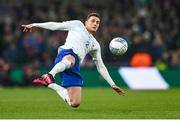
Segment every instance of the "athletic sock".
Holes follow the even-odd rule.
[[[56,74],[65,70],[66,69],[66,65],[64,63],[60,62],[56,64],[49,73],[50,73],[54,78]]]
[[[64,88],[59,85],[56,84],[56,83],[52,83],[48,85],[48,87],[56,91],[61,98],[66,102],[69,104],[67,105],[71,105],[70,100],[67,89]]]

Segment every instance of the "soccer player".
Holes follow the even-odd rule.
[[[24,25],[20,26],[23,28],[23,32],[31,32],[33,27],[44,28],[44,29],[55,30],[68,31],[68,33],[65,44],[59,47],[58,50],[58,54],[55,60],[55,65],[48,74],[42,75],[40,78],[33,80],[33,83],[46,86],[56,91],[61,98],[65,101],[71,106],[73,107],[77,107],[80,105],[81,99],[81,92],[83,84],[83,80],[80,74],[80,64],[83,60],[86,54],[88,53],[92,56],[93,60],[95,63],[98,71],[102,76],[116,92],[120,95],[124,95],[124,91],[114,83],[108,72],[106,67],[105,66],[101,57],[101,49],[99,44],[93,35],[95,34],[99,27],[100,23],[100,15],[97,13],[89,13],[83,25],[82,21],[76,20],[60,22],[54,22],[36,23]],[[57,73],[59,73],[61,78],[61,83],[62,87],[54,82],[54,78]]]

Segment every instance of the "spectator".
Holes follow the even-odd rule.
[[[1,57],[0,60],[0,85],[5,86],[10,86],[14,85],[13,81],[10,77],[9,75],[11,68],[10,64],[6,62],[5,63],[5,59],[4,61]]]

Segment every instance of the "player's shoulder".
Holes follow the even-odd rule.
[[[67,21],[68,23],[68,25],[70,25],[71,30],[75,30],[84,29],[84,24],[79,20],[70,20],[72,21]]]
[[[68,22],[72,23],[71,24],[79,26],[84,26],[84,24],[79,20],[72,20]]]

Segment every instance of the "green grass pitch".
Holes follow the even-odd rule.
[[[112,119],[127,118],[131,119],[132,118],[139,118],[137,119],[146,118],[180,118],[180,89],[176,88],[163,91],[134,91],[126,89],[125,88],[126,94],[124,97],[118,95],[110,88],[88,88],[84,87],[83,90],[82,103],[79,108],[73,108],[69,107],[66,103],[62,101],[55,91],[51,90],[47,88],[0,88],[0,119],[8,118],[12,118],[16,119],[21,118],[31,118],[29,119],[38,118],[42,118],[46,119],[53,118],[60,118],[64,119],[68,118],[87,119],[87,118],[92,119],[98,118],[98,119],[102,118],[106,119],[107,118]]]

